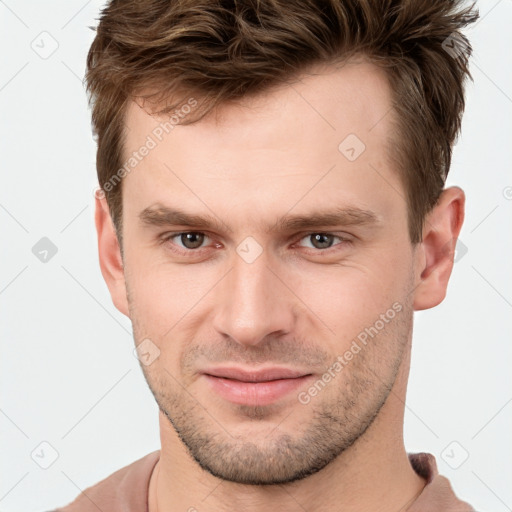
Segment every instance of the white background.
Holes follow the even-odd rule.
[[[96,186],[95,149],[82,81],[85,59],[102,2],[78,0],[44,2],[0,0],[0,152],[1,158],[0,217],[2,237],[0,275],[1,354],[0,463],[0,511],[44,511],[68,503],[87,487],[159,447],[157,407],[134,357],[130,322],[114,308],[99,270],[93,219],[93,190]],[[448,185],[458,184],[467,192],[467,212],[461,240],[468,250],[455,265],[446,300],[438,308],[417,314],[405,425],[406,450],[434,453],[440,472],[449,478],[457,494],[480,511],[512,511],[512,393],[511,378],[512,242],[512,173],[512,81],[510,52],[512,47],[512,1],[479,1],[481,21],[467,32],[475,49],[471,68],[475,83],[468,85],[466,110],[461,138],[456,146]],[[38,466],[30,456],[43,440],[50,443],[60,456],[47,470]],[[35,257],[31,248],[43,237],[48,237],[59,250],[46,264]],[[44,36],[46,50],[58,43],[56,51],[44,60],[30,46]],[[447,448],[452,462],[470,456],[458,469],[452,469],[440,454]]]

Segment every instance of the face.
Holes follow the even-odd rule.
[[[133,102],[127,110],[126,159],[152,138],[157,142],[123,179],[123,230],[124,272],[122,286],[126,285],[128,310],[137,345],[144,341],[151,364],[140,364],[158,405],[200,467],[225,480],[253,484],[274,484],[298,480],[323,468],[361,437],[377,416],[394,383],[411,334],[416,257],[408,235],[406,195],[398,173],[388,159],[387,140],[392,131],[391,95],[384,74],[369,64],[362,63],[321,70],[290,85],[238,103],[227,104],[196,124],[175,127],[160,141],[155,134],[164,119],[152,117]]]

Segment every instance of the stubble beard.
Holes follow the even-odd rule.
[[[297,400],[291,412],[281,410],[273,404],[269,406],[235,406],[241,422],[251,421],[251,430],[255,435],[238,435],[216,418],[216,411],[206,403],[178,384],[168,371],[156,364],[147,367],[141,364],[145,379],[160,409],[174,429],[190,455],[202,469],[223,480],[248,485],[274,485],[298,481],[323,469],[356,443],[368,430],[377,417],[391,392],[399,371],[412,328],[412,305],[404,306],[402,312],[377,336],[368,343],[326,388],[305,405]],[[266,435],[258,435],[258,424],[265,422]],[[139,339],[135,321],[132,315],[135,339]]]

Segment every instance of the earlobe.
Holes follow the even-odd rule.
[[[103,194],[95,194],[95,221],[98,239],[99,262],[103,277],[109,289],[114,304],[119,311],[128,317],[128,307],[123,263],[119,243],[111,217],[107,202]]]
[[[453,267],[456,244],[464,219],[465,194],[459,187],[451,187],[444,190],[435,206],[426,218],[423,233],[423,238],[418,250],[421,263],[418,267],[416,285],[414,296],[414,310],[420,310],[431,308],[439,304],[445,298],[448,283]]]

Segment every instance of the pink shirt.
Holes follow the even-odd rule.
[[[64,507],[55,510],[52,512],[95,512],[99,510],[111,512],[148,512],[148,491],[151,474],[160,457],[160,449],[147,455],[114,473],[98,483],[88,488],[83,492],[71,503]],[[427,453],[409,454],[409,459],[414,470],[427,481],[425,488],[407,510],[407,512],[476,512],[469,504],[458,499],[454,493],[447,478],[438,474],[435,457]]]

